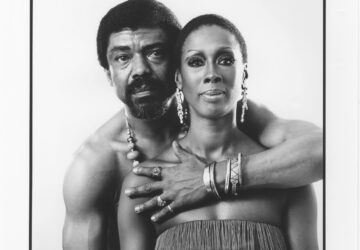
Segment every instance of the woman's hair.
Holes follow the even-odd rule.
[[[133,30],[140,28],[146,28],[159,27],[164,29],[168,37],[168,43],[170,46],[174,45],[181,27],[181,26],[173,12],[163,4],[155,0],[128,0],[110,9],[106,15],[102,19],[99,26],[97,36],[97,46],[98,60],[103,68],[108,69],[109,66],[107,60],[106,54],[109,38],[112,33],[120,31],[125,28],[129,28]]]
[[[240,46],[240,50],[242,55],[242,59],[243,63],[247,63],[247,50],[245,41],[239,30],[237,29],[235,25],[225,18],[221,16],[214,14],[205,14],[207,15],[202,15],[195,18],[188,22],[181,31],[179,35],[176,43],[174,52],[174,56],[176,67],[180,68],[182,49],[185,41],[189,34],[203,26],[216,25],[228,31],[234,35]]]

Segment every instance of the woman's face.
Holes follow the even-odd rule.
[[[214,25],[202,26],[196,30],[190,33],[184,43],[182,50],[180,71],[177,75],[177,79],[178,87],[183,89],[184,95],[191,109],[191,112],[195,112],[204,117],[215,118],[221,117],[231,111],[235,106],[241,95],[241,84],[244,67],[240,50],[240,46],[234,35],[221,27]]]

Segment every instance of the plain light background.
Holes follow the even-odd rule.
[[[34,164],[33,187],[33,249],[61,249],[61,230],[64,214],[61,190],[63,175],[74,151],[84,139],[115,112],[120,106],[96,60],[95,37],[99,20],[116,1],[92,3],[78,1],[74,2],[34,1],[34,107],[33,114],[34,124],[33,137]],[[306,1],[301,3],[277,1],[268,4],[264,1],[253,3],[249,1],[239,2],[231,1],[211,2],[191,1],[192,6],[177,5],[175,0],[167,5],[174,10],[183,24],[191,17],[201,13],[212,12],[223,14],[238,25],[249,45],[250,65],[249,96],[265,104],[282,117],[305,119],[321,126],[322,114],[322,81],[321,77],[322,51],[321,41],[317,41],[322,36],[321,24],[316,25],[316,20],[322,21],[321,3]],[[327,135],[327,164],[327,203],[327,249],[356,249],[358,224],[358,212],[359,204],[357,175],[358,131],[359,92],[358,83],[359,78],[358,21],[359,6],[357,1],[328,1],[329,14],[328,27],[328,53],[327,112]],[[1,75],[1,118],[1,166],[7,167],[1,176],[1,225],[0,249],[25,249],[28,244],[28,103],[29,99],[28,76],[28,3],[24,5],[22,1],[13,1],[1,7],[5,14],[1,16],[1,27],[12,28],[1,40]],[[298,36],[307,34],[312,28],[321,30],[306,37]],[[286,53],[272,53],[276,50],[285,49]],[[300,18],[292,22],[284,17]],[[292,33],[287,39],[284,30]],[[298,87],[300,83],[308,92]],[[294,27],[306,27],[297,31]],[[288,55],[296,51],[296,57]],[[311,13],[316,16],[313,21]]]

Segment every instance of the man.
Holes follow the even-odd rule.
[[[118,240],[115,213],[122,181],[125,175],[132,171],[133,159],[141,161],[137,168],[139,174],[160,176],[162,180],[139,188],[129,188],[128,194],[134,196],[161,190],[172,194],[174,212],[191,207],[212,198],[195,188],[194,183],[202,183],[202,173],[193,172],[194,166],[198,164],[205,165],[197,157],[187,152],[174,143],[175,148],[182,163],[168,170],[163,169],[160,173],[153,169],[167,163],[145,161],[156,156],[179,135],[179,126],[175,108],[171,101],[174,89],[171,51],[176,39],[180,26],[172,12],[160,3],[153,1],[132,0],[120,4],[109,11],[101,21],[98,32],[97,43],[99,60],[110,82],[114,87],[119,98],[125,105],[125,109],[119,112],[92,135],[78,151],[66,175],[64,183],[64,197],[66,208],[66,215],[63,233],[63,249],[118,249]],[[314,125],[298,121],[288,121],[279,119],[264,107],[249,102],[249,111],[246,116],[246,122],[239,127],[270,150],[258,155],[244,158],[243,166],[244,172],[244,188],[271,187],[294,187],[307,184],[322,178],[322,133]],[[156,205],[156,199],[152,198],[147,204],[134,208],[139,213]],[[177,171],[188,173],[188,182],[174,180]],[[216,177],[216,184],[222,187],[225,177],[220,170]],[[153,217],[155,221],[169,215],[164,210]]]

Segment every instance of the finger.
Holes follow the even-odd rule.
[[[172,146],[175,154],[180,161],[184,160],[184,159],[188,158],[189,152],[188,152],[183,148],[181,146],[177,141],[173,141]]]
[[[183,211],[202,205],[211,204],[208,202],[212,202],[213,201],[207,199],[208,194],[206,190],[202,189],[203,190],[198,190],[194,192],[186,194],[187,195],[177,197],[170,205],[172,209],[172,211],[170,211],[168,207],[165,207],[160,211],[152,216],[151,219],[154,222],[160,222],[165,220]]]
[[[164,172],[167,172],[169,168],[160,166],[152,167],[143,167],[142,163],[141,165],[134,167],[132,171],[133,171],[134,174],[141,176],[146,176],[155,179],[161,179],[164,174]],[[157,175],[155,174],[158,170],[159,172],[158,168],[160,168],[160,172],[161,173]]]
[[[165,161],[155,160],[146,160],[148,161],[143,162],[138,166],[141,167],[139,166],[143,167],[170,167],[174,165],[173,163]]]
[[[135,206],[135,211],[136,213],[140,213],[148,211],[157,207],[157,197],[159,196],[156,196],[146,202]]]
[[[125,190],[125,195],[129,196],[131,198],[140,197],[144,197],[154,195],[161,191],[162,189],[162,183],[160,182],[152,182],[140,186],[127,188]]]
[[[151,220],[154,222],[160,222],[175,215],[177,213],[178,213],[177,207],[178,205],[176,201],[173,202],[167,206],[166,206],[158,212],[151,216]],[[168,206],[172,207],[171,208],[171,210],[170,210]]]
[[[162,197],[161,196],[164,196],[164,194],[163,194],[160,196],[156,196],[149,200],[143,203],[136,206],[135,207],[135,212],[138,213],[146,212],[152,210],[156,208],[159,208],[158,199],[160,197],[161,199],[161,200],[166,202],[165,205],[161,205],[164,206],[168,203],[166,198]]]

